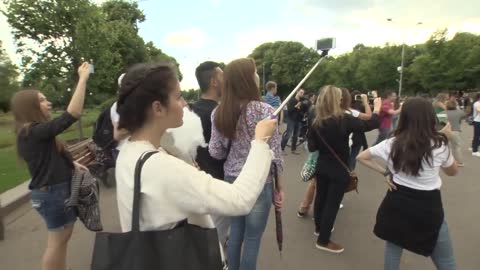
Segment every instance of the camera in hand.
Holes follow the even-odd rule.
[[[360,95],[355,95],[354,98],[355,101],[362,101],[362,96]]]
[[[368,99],[372,100],[378,97],[377,91],[373,90],[375,91],[370,91],[367,93]]]

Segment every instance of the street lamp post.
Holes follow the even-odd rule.
[[[402,90],[403,82],[404,63],[405,51],[405,42],[402,43],[401,61],[401,65],[398,71],[399,71],[399,85],[398,96],[400,99]],[[387,21],[392,22],[394,22],[392,18],[388,18]],[[424,23],[418,21],[416,25],[420,25]]]
[[[265,87],[266,82],[265,81],[265,62],[263,62],[262,65],[262,86],[261,86],[264,92],[265,95],[266,93],[266,89],[264,89]]]
[[[402,48],[401,60],[401,64],[399,74],[400,72],[399,85],[399,89],[398,93],[399,99],[401,96],[403,80],[404,62],[405,48],[405,43],[403,43]]]

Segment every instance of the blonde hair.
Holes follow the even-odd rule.
[[[341,108],[342,96],[342,90],[339,88],[332,85],[326,85],[320,89],[315,109],[316,111],[316,116],[313,124],[318,127],[322,126],[323,122],[328,119],[333,118],[341,118],[345,115],[345,110]]]
[[[445,103],[448,99],[448,94],[444,93],[439,93],[436,97],[436,101],[438,102]]]

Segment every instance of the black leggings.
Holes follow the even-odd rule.
[[[322,245],[327,245],[330,241],[331,231],[333,227],[340,205],[343,199],[345,190],[348,184],[349,178],[348,174],[345,172],[334,172],[332,173],[321,173],[316,175],[316,194],[314,207],[315,229],[319,234],[317,242]]]

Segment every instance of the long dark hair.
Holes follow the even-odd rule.
[[[349,111],[352,101],[351,95],[348,89],[346,88],[341,88],[342,92],[342,95],[341,108],[345,110],[345,111]]]
[[[224,70],[224,85],[220,103],[217,109],[214,120],[215,125],[221,134],[227,138],[231,139],[235,138],[237,122],[242,111],[242,107],[251,101],[260,101],[260,90],[254,78],[256,70],[255,61],[249,58],[242,58],[233,61],[226,66]]]
[[[433,150],[448,144],[448,140],[446,136],[436,130],[436,116],[432,105],[427,99],[416,97],[407,100],[403,105],[399,120],[398,126],[394,133],[395,140],[393,142],[390,157],[393,163],[393,167],[396,173],[400,171],[413,176],[419,176],[420,171],[423,170],[423,161],[425,161],[431,166],[433,166]]]

